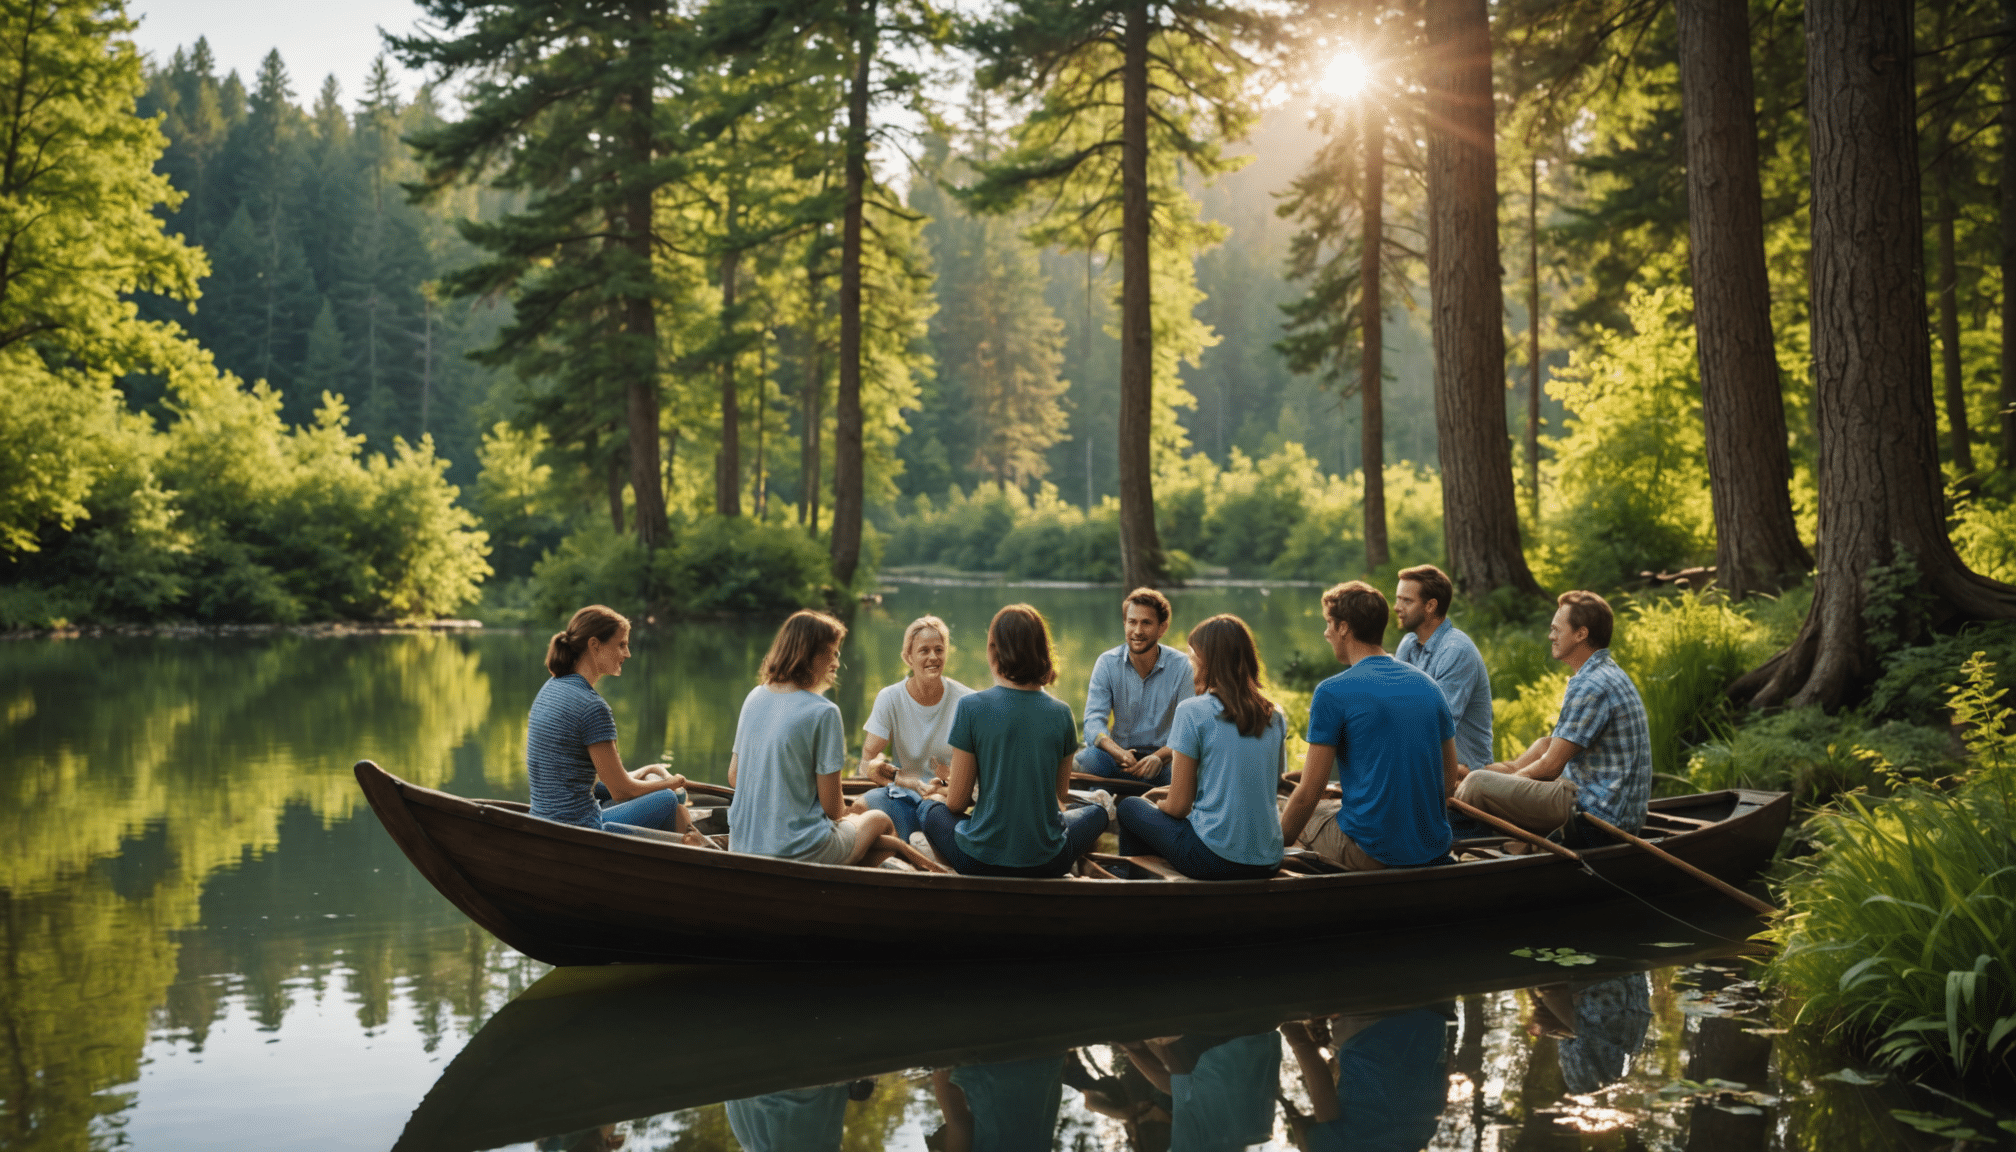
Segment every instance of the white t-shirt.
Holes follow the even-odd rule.
[[[867,734],[888,740],[895,760],[903,770],[927,781],[935,774],[931,762],[934,757],[945,766],[948,778],[952,755],[949,738],[959,699],[974,693],[972,689],[948,677],[943,679],[944,691],[939,703],[928,707],[920,704],[910,695],[906,680],[889,685],[879,692],[864,727]]]

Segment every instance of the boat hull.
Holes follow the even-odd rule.
[[[1635,848],[1620,844],[1583,853],[1602,880],[1553,855],[1507,857],[1438,867],[1235,882],[1000,879],[804,864],[624,836],[541,820],[511,806],[468,800],[405,782],[366,760],[355,771],[375,812],[417,868],[465,914],[519,952],[555,965],[643,962],[835,961],[855,958],[854,948],[962,960],[1062,958],[1090,953],[1149,953],[1262,945],[1449,924],[1629,899],[1616,886],[1644,898],[1701,891],[1699,881]],[[1657,801],[1654,808],[1712,822],[1659,842],[1667,851],[1733,884],[1750,880],[1771,859],[1790,816],[1786,794],[1731,791]]]

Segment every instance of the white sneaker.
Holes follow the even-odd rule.
[[[911,834],[908,843],[926,857],[934,862],[942,863],[923,832],[919,830]]]

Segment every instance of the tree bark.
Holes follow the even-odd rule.
[[[1955,215],[1957,211],[1953,198],[1949,131],[1943,130],[1935,144],[1942,150],[1934,165],[1938,267],[1939,331],[1943,383],[1951,456],[1961,476],[1969,476],[1975,472],[1962,365],[1958,307]]]
[[[1117,435],[1117,452],[1123,580],[1130,587],[1155,586],[1162,579],[1163,561],[1155,519],[1152,476],[1153,358],[1150,274],[1151,210],[1148,191],[1148,61],[1151,17],[1147,5],[1137,1],[1126,8],[1122,68],[1122,272],[1120,388]]]
[[[1390,562],[1383,474],[1383,284],[1382,277],[1384,150],[1386,139],[1384,106],[1369,92],[1362,101],[1365,177],[1362,210],[1361,290],[1363,341],[1360,382],[1365,563],[1368,569],[1382,568]]]
[[[1539,437],[1541,384],[1540,291],[1538,217],[1538,161],[1536,157],[1529,164],[1529,270],[1528,293],[1529,317],[1529,375],[1524,443],[1528,493],[1533,523],[1537,525],[1539,517]]]
[[[1865,633],[1887,614],[1885,629],[1906,638],[1925,627],[2016,616],[2016,588],[1975,575],[1961,563],[1947,536],[1926,314],[1913,59],[1912,5],[1861,0],[1824,0],[1806,8],[1812,164],[1812,339],[1819,448],[1818,566],[1810,615],[1790,647],[1731,687],[1731,695],[1759,707],[1778,704],[1839,706],[1879,669]],[[1917,570],[1916,597],[1872,604],[1867,582],[1873,567],[1895,564],[1900,552]]]
[[[835,498],[831,542],[832,566],[837,583],[844,586],[852,583],[859,563],[865,495],[864,429],[861,399],[863,316],[862,254],[865,189],[868,172],[868,111],[877,19],[875,0],[849,0],[847,10],[855,39],[854,70],[849,90],[839,301],[841,331],[839,377],[836,416]]]
[[[720,401],[722,425],[720,447],[717,457],[715,512],[722,516],[740,515],[739,397],[735,368],[735,357],[731,349],[722,361]],[[725,346],[732,349],[739,253],[731,250],[722,255],[720,266],[721,290],[721,338]],[[733,205],[729,207],[730,228],[732,232]]]
[[[2001,316],[2002,326],[2000,401],[2000,464],[2003,469],[2016,469],[2016,334],[2016,279],[2016,97],[2016,46],[2016,0],[2003,0],[2002,11],[2005,35],[2004,77],[2001,134],[2000,226],[2002,286]]]
[[[620,453],[610,455],[606,470],[606,487],[608,506],[614,533],[620,536],[625,531],[625,519],[623,495],[626,481],[624,465]]]
[[[655,187],[642,177],[653,161],[655,101],[651,85],[647,80],[628,92],[628,153],[634,182],[623,197],[621,244],[630,251],[630,283],[638,286],[620,299],[626,348],[624,381],[630,479],[634,502],[633,517],[638,540],[651,550],[668,543],[669,531],[660,472],[660,404],[658,391],[655,295],[652,284]],[[646,26],[632,51],[650,51],[649,23],[655,15],[656,3],[640,4],[640,22]]]
[[[1749,39],[1749,12],[1746,0],[1676,0],[1683,107],[1694,314],[1701,379],[1706,450],[1717,544],[1717,583],[1732,597],[1779,590],[1812,569],[1812,558],[1798,537],[1789,491],[1792,470],[1771,319]]]
[[[822,458],[821,436],[823,415],[822,410],[824,372],[823,351],[819,344],[816,331],[808,328],[807,376],[803,386],[802,408],[801,497],[800,520],[815,538],[818,532]]]
[[[1458,587],[1473,598],[1505,586],[1535,597],[1540,594],[1521,550],[1505,403],[1505,356],[1498,233],[1490,23],[1485,0],[1427,0],[1429,266],[1436,404],[1447,557]]]

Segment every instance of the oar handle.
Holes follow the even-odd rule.
[[[1662,859],[1722,893],[1763,915],[1774,915],[1780,910],[1773,905],[1640,838],[1584,811],[1583,818],[1591,824],[1615,837]]]
[[[1448,806],[1470,817],[1515,837],[1545,849],[1552,853],[1572,861],[1581,862],[1580,855],[1570,849],[1483,811],[1451,796],[1447,801]]]

